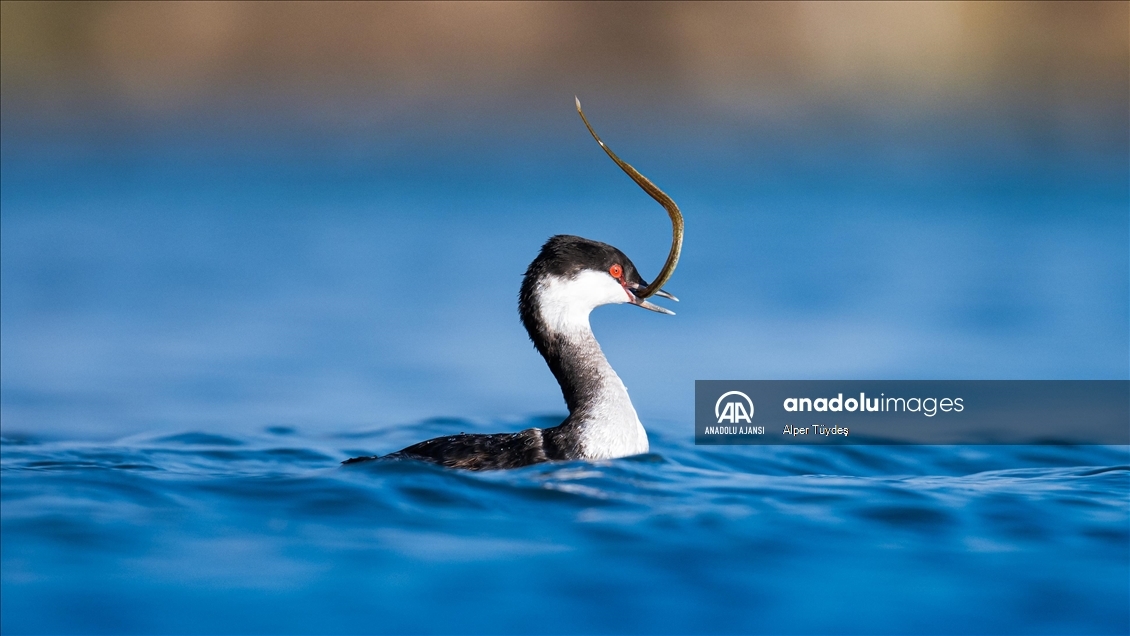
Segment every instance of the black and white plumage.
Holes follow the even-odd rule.
[[[561,235],[550,238],[527,269],[519,295],[519,315],[536,349],[543,356],[561,388],[570,415],[558,426],[545,429],[532,428],[515,433],[492,434],[462,434],[430,439],[383,457],[387,459],[419,459],[457,468],[478,469],[513,468],[552,460],[603,459],[646,453],[649,449],[647,436],[621,379],[608,363],[590,327],[589,314],[595,307],[608,304],[629,303],[663,313],[668,311],[636,296],[634,291],[647,287],[631,260],[614,246],[574,236]],[[345,463],[369,460],[377,457],[352,458]]]
[[[649,450],[648,438],[621,379],[610,366],[591,329],[588,315],[599,305],[630,303],[659,313],[673,313],[646,300],[651,294],[677,300],[659,288],[672,274],[681,249],[682,219],[675,202],[607,148],[585,120],[586,126],[609,156],[668,211],[674,228],[672,247],[661,274],[648,286],[626,254],[611,245],[575,236],[561,235],[550,237],[527,269],[519,294],[519,314],[527,333],[560,385],[570,415],[560,425],[545,429],[533,428],[514,433],[449,435],[421,442],[389,455],[351,458],[343,463],[350,464],[380,459],[417,459],[450,467],[476,470],[513,468],[549,461],[607,459],[645,453]]]

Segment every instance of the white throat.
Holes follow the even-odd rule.
[[[586,332],[592,334],[588,316],[595,307],[608,304],[627,303],[629,299],[627,293],[616,280],[608,274],[585,269],[572,278],[552,276],[547,277],[538,283],[538,308],[543,322],[552,334],[566,334],[574,332]]]
[[[582,404],[573,415],[573,421],[578,424],[581,451],[586,459],[614,458],[649,452],[649,445],[646,433],[630,400],[626,387],[606,359],[591,329],[589,318],[592,309],[600,305],[625,303],[629,301],[629,295],[618,282],[606,273],[586,270],[572,278],[548,277],[537,284],[537,304],[539,316],[549,333],[563,341],[561,355],[570,357],[575,365],[583,371],[586,379]]]

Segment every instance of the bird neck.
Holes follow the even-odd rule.
[[[647,438],[624,384],[610,365],[592,331],[589,321],[591,307],[555,304],[551,295],[539,295],[530,303],[522,303],[522,317],[532,340],[558,382],[570,413],[565,425],[576,431],[580,455],[589,459],[625,456],[649,451]]]
[[[542,354],[560,386],[567,406],[572,416],[585,415],[604,402],[613,401],[624,401],[630,405],[626,389],[619,377],[608,362],[590,327],[586,324],[583,329],[548,334],[546,345]]]

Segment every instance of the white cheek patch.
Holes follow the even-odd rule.
[[[547,277],[538,285],[539,307],[542,319],[551,331],[559,333],[576,331],[580,329],[589,330],[589,315],[595,307],[607,304],[620,304],[629,302],[629,296],[621,284],[606,273],[588,270],[580,272],[575,278],[558,277]]]

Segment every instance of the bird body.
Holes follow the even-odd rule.
[[[545,360],[560,385],[570,415],[558,426],[545,429],[533,428],[515,433],[454,435],[427,440],[381,458],[386,459],[418,459],[457,468],[479,469],[512,468],[546,461],[607,459],[645,453],[649,450],[648,437],[621,379],[611,367],[592,331],[589,320],[590,312],[600,305],[630,303],[665,313],[671,313],[638,297],[632,291],[647,287],[629,258],[613,246],[575,236],[560,235],[549,238],[527,270],[519,295],[519,315],[533,344]],[[370,460],[378,457],[353,458],[345,463]]]
[[[673,313],[646,300],[651,294],[677,300],[660,288],[675,268],[681,247],[683,227],[681,213],[670,198],[616,155],[599,138],[583,116],[578,99],[577,108],[590,132],[604,150],[632,179],[667,209],[673,224],[673,244],[661,274],[648,286],[626,254],[611,245],[575,236],[559,235],[549,238],[526,270],[519,294],[519,316],[530,338],[560,385],[570,415],[560,425],[546,429],[532,428],[514,433],[452,435],[423,441],[388,455],[352,458],[343,463],[348,464],[379,459],[417,459],[450,467],[476,470],[512,468],[549,461],[610,459],[649,452],[648,437],[624,385],[607,360],[588,322],[591,311],[600,305],[629,303],[660,313]]]

